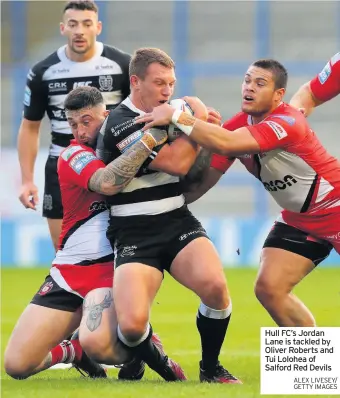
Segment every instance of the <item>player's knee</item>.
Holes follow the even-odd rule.
[[[208,306],[215,309],[222,309],[228,307],[230,302],[230,298],[227,287],[226,282],[223,278],[215,278],[205,283],[202,289],[202,293],[200,295],[201,300]]]
[[[121,358],[115,354],[115,347],[118,342],[113,340],[110,333],[92,334],[88,334],[82,335],[80,332],[79,340],[80,344],[87,355],[97,362],[100,363],[107,363],[113,365],[121,364]]]
[[[91,336],[87,336],[83,338],[82,338],[80,333],[80,337],[79,341],[83,349],[89,357],[90,357],[96,361],[99,362],[102,360],[106,353],[108,349],[109,345],[108,339],[103,336],[97,336],[99,335]]]
[[[32,368],[31,366],[27,366],[23,360],[22,362],[22,358],[14,356],[9,356],[5,354],[4,361],[4,366],[6,374],[13,378],[18,380],[22,380],[27,378],[31,375]]]
[[[127,341],[138,341],[144,334],[147,327],[149,321],[148,317],[141,314],[136,314],[135,316],[127,317],[123,319],[119,323],[120,331]]]
[[[267,278],[260,278],[256,281],[254,290],[257,298],[262,304],[266,304],[275,303],[275,301],[279,300],[282,298],[283,292],[277,285],[278,284],[274,283]]]

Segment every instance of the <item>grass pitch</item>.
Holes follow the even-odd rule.
[[[221,361],[229,370],[243,381],[244,385],[207,385],[198,383],[198,362],[200,358],[200,348],[199,337],[195,324],[195,319],[199,300],[191,293],[176,283],[167,275],[153,307],[152,322],[154,329],[161,337],[168,354],[182,365],[190,381],[183,383],[166,383],[148,369],[142,382],[125,383],[116,381],[117,369],[109,369],[109,379],[96,381],[82,378],[74,369],[46,371],[34,376],[28,380],[18,381],[9,378],[1,367],[1,379],[2,396],[10,398],[69,398],[118,397],[151,398],[158,397],[174,398],[192,396],[196,398],[208,396],[219,398],[247,398],[260,396],[260,364],[259,351],[261,326],[274,326],[273,322],[257,301],[253,293],[253,287],[256,271],[249,269],[227,269],[226,272],[233,301],[233,315],[221,356]],[[2,269],[2,289],[1,322],[2,332],[1,363],[7,341],[18,317],[42,282],[48,269]],[[303,299],[315,315],[319,326],[340,326],[340,268],[318,268],[295,290],[299,297]]]

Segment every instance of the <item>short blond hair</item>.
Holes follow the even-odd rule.
[[[157,63],[165,67],[173,69],[175,68],[175,63],[170,56],[163,51],[157,48],[141,48],[135,51],[130,62],[129,69],[129,76],[135,75],[142,79],[144,79],[146,75],[147,68],[153,63]]]

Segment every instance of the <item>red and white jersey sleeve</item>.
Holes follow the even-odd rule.
[[[58,163],[58,172],[59,178],[64,182],[68,181],[68,182],[86,189],[88,188],[88,181],[98,169],[105,167],[105,164],[97,158],[93,150],[80,145],[74,145],[69,147],[61,153]]]
[[[331,99],[340,94],[340,52],[333,56],[323,69],[310,83],[310,87],[312,92],[315,97],[321,101],[327,101]]]
[[[301,121],[304,116],[296,115],[293,116],[285,114],[280,114],[278,115],[272,114],[261,122],[261,123],[247,127],[259,145],[261,153],[271,151],[279,148],[284,149],[297,142],[297,140],[302,139],[305,134],[305,125],[300,123],[296,118],[297,116]]]

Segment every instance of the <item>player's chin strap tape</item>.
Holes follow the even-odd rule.
[[[178,109],[176,109],[173,114],[172,119],[172,123],[174,124],[189,137],[194,127],[194,125],[186,125],[178,122],[182,113],[185,113]]]

